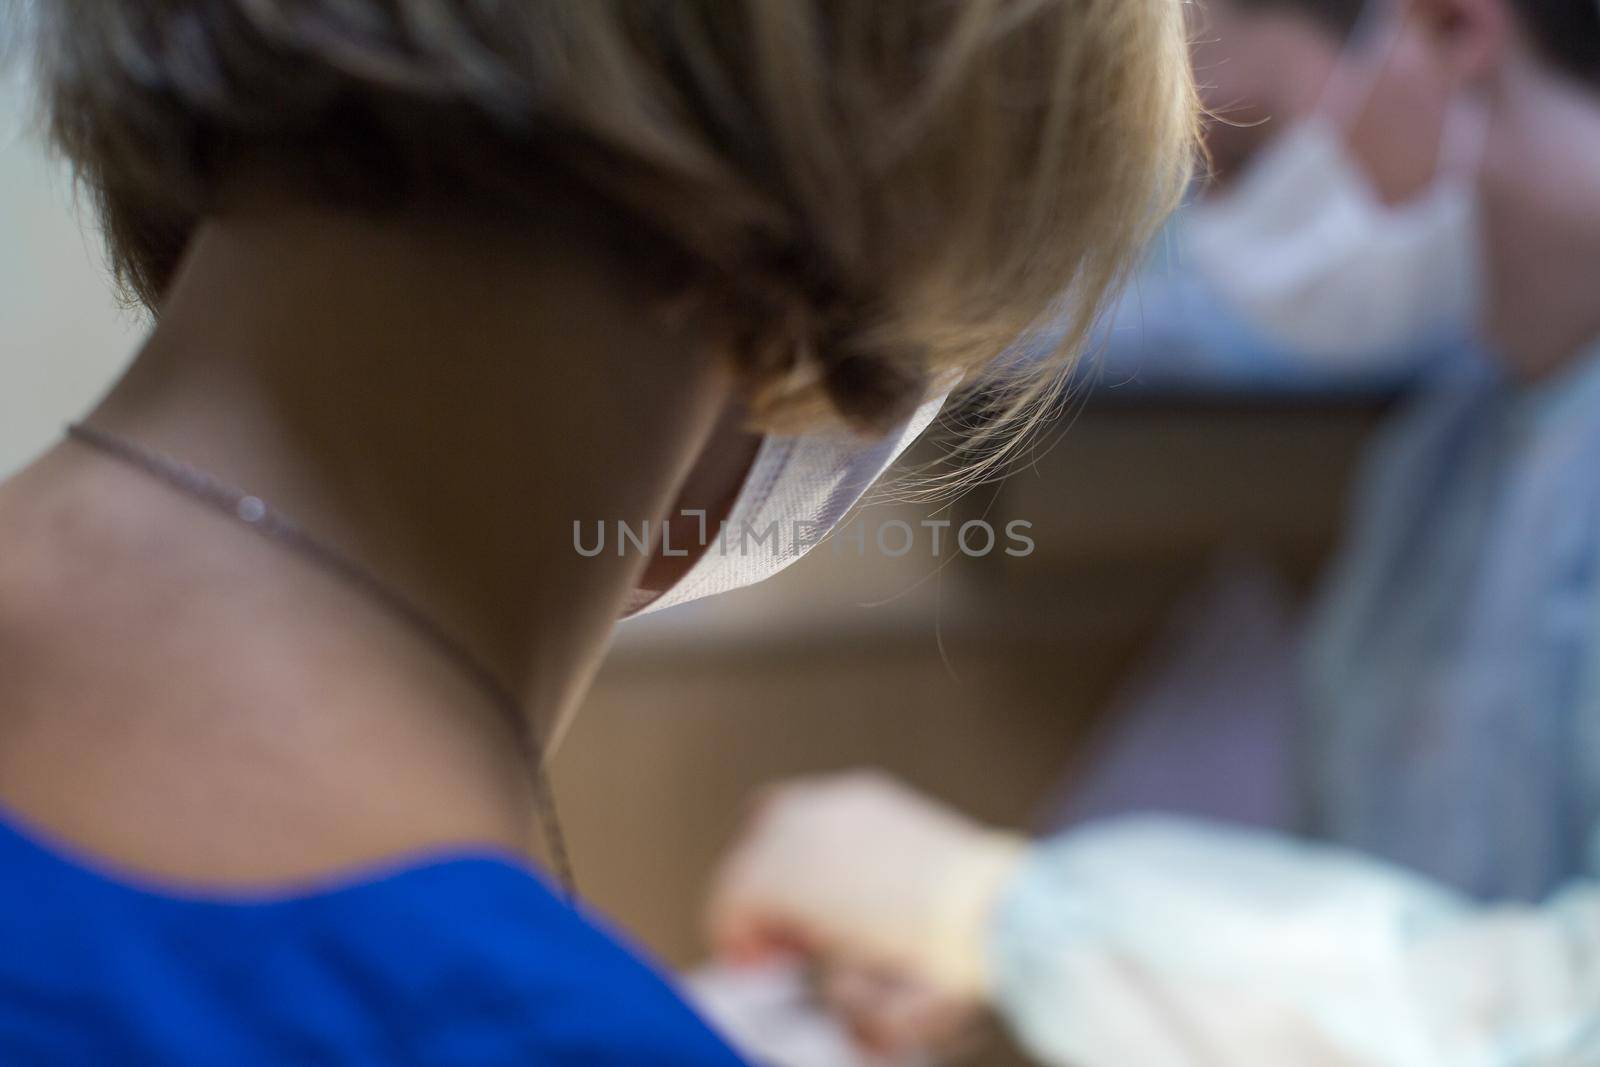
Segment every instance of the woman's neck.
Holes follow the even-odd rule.
[[[90,421],[253,493],[375,572],[463,641],[522,698],[536,731],[545,730],[582,692],[644,559],[577,556],[570,540],[573,520],[660,519],[732,390],[726,373],[639,311],[640,304],[603,266],[530,235],[496,237],[433,224],[390,227],[305,211],[211,225],[197,239],[144,352]],[[522,848],[530,821],[529,775],[512,726],[428,642],[337,579],[129,468],[65,443],[0,492],[0,668],[0,798],[106,855],[154,873],[214,881],[287,879],[420,848],[468,840]]]

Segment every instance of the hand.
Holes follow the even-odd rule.
[[[857,773],[790,783],[770,790],[722,867],[713,888],[709,919],[713,946],[725,959],[744,963],[795,950],[823,961],[897,976],[950,1000],[979,1000],[988,992],[987,943],[989,920],[1001,890],[1010,879],[1026,847],[1021,839],[990,830],[878,773]]]
[[[821,1002],[877,1064],[923,1062],[924,1057],[937,1056],[940,1062],[964,1055],[978,1044],[983,1005],[971,998],[954,996],[916,981],[848,966],[830,968],[820,980]]]

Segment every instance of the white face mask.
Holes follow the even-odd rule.
[[[768,436],[763,440],[737,498],[720,530],[707,530],[705,553],[677,583],[637,614],[644,614],[748,586],[772,577],[805,555],[824,535],[835,528],[866,491],[934,420],[948,395],[946,391],[925,402],[903,426],[878,440],[868,442],[849,432],[799,436]]]
[[[1336,109],[1326,99],[1320,112],[1279,136],[1243,174],[1236,189],[1193,205],[1183,223],[1184,252],[1221,295],[1272,340],[1307,358],[1387,365],[1426,354],[1429,344],[1470,335],[1483,289],[1477,178],[1487,115],[1476,103],[1458,102],[1445,130],[1436,180],[1427,192],[1399,206],[1386,205],[1346,148],[1338,115],[1353,113],[1348,106]],[[1368,83],[1355,85],[1356,96],[1366,96],[1372,71],[1356,69],[1348,56],[1334,80],[1350,99],[1350,74]]]

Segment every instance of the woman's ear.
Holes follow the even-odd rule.
[[[1493,79],[1504,63],[1515,40],[1514,17],[1505,0],[1410,0],[1411,13],[1439,64],[1441,74],[1459,89],[1485,84]]]
[[[1452,119],[1464,96],[1476,95],[1496,78],[1514,42],[1511,15],[1504,0],[1372,0],[1390,6],[1380,14],[1397,18],[1386,38],[1371,45],[1382,50],[1370,56],[1377,72],[1364,102],[1346,126],[1346,144],[1385,203],[1403,204],[1426,191],[1438,178]]]

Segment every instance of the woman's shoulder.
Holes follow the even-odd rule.
[[[0,857],[8,876],[0,881],[0,1062],[230,1063],[240,1065],[294,1062],[417,1064],[738,1064],[737,1060],[678,997],[659,969],[560,896],[520,860],[488,852],[424,856],[290,892],[204,894],[120,878],[0,825]]]
[[[357,958],[373,962],[394,991],[394,1003],[406,1003],[419,1029],[415,1044],[430,1051],[422,1063],[494,1063],[502,1053],[508,1062],[566,1064],[737,1064],[736,1058],[682,1000],[662,970],[599,919],[568,903],[540,876],[511,861],[470,856],[429,863],[325,903],[333,913],[316,923],[319,937],[327,936]]]

